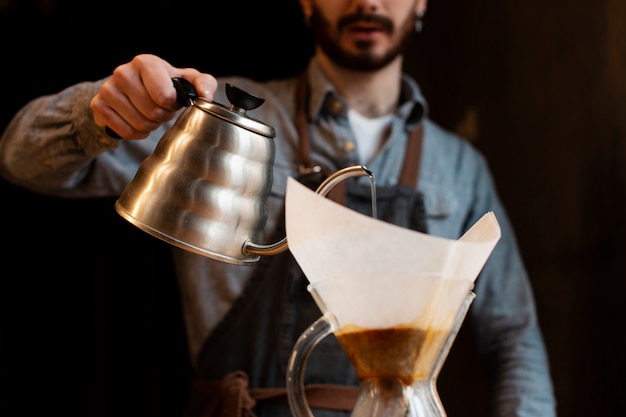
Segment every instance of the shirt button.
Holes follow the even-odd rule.
[[[342,112],[343,110],[343,105],[341,102],[337,100],[333,100],[331,107],[333,113],[338,114]]]
[[[355,145],[354,142],[350,141],[346,141],[343,147],[343,149],[345,153],[349,153],[353,151],[355,149]]]

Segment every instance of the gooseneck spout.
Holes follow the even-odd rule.
[[[363,176],[373,177],[372,172],[362,165],[354,165],[339,170],[328,176],[316,190],[316,193],[325,196],[338,184],[349,178]],[[242,249],[244,254],[261,255],[275,255],[281,253],[288,248],[287,236],[280,241],[273,244],[266,245],[256,244],[249,240],[245,241]]]

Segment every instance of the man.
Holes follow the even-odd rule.
[[[380,217],[392,223],[456,240],[487,211],[496,213],[503,235],[476,282],[476,297],[465,324],[471,328],[486,363],[492,386],[492,416],[555,416],[555,403],[546,354],[537,320],[532,292],[512,231],[483,157],[463,140],[440,128],[426,117],[426,103],[414,81],[402,73],[402,50],[409,33],[419,26],[427,0],[299,0],[317,42],[313,59],[301,77],[262,83],[236,77],[216,79],[191,68],[177,68],[153,55],[141,55],[115,69],[112,76],[100,81],[77,84],[57,94],[33,100],[18,113],[4,132],[0,145],[0,170],[5,179],[32,190],[62,196],[118,196],[180,112],[171,78],[182,77],[191,82],[200,96],[227,104],[223,86],[228,82],[267,100],[250,115],[276,128],[276,156],[266,229],[268,241],[284,235],[284,196],[288,176],[312,182],[300,175],[318,166],[328,173],[350,165],[364,164],[375,174]],[[287,405],[265,391],[243,392],[247,382],[251,388],[284,388],[285,370],[293,342],[320,314],[305,288],[307,281],[288,252],[263,258],[254,268],[230,265],[174,248],[174,260],[181,290],[191,357],[198,376],[187,412],[189,416],[215,411],[227,403],[228,392],[236,391],[243,408],[261,416],[290,416]],[[307,384],[359,385],[353,369],[336,343],[328,355],[310,358]],[[361,180],[348,182],[342,202],[353,209],[370,213],[369,184]],[[317,416],[349,415],[349,411],[334,411],[330,394]]]

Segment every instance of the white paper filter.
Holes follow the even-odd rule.
[[[336,203],[312,191],[292,178],[288,178],[286,197],[286,231],[288,246],[310,283],[316,288],[326,307],[342,324],[354,324],[371,328],[392,326],[400,323],[440,321],[456,312],[467,293],[500,237],[500,229],[493,213],[487,213],[458,240],[446,239],[402,228],[361,214]],[[464,281],[470,284],[454,285],[442,280]],[[462,288],[461,292],[452,288]],[[337,284],[345,280],[350,282]]]

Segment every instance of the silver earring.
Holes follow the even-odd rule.
[[[423,29],[423,23],[422,18],[424,14],[423,12],[419,11],[417,11],[414,23],[414,28],[417,33],[421,33]]]

